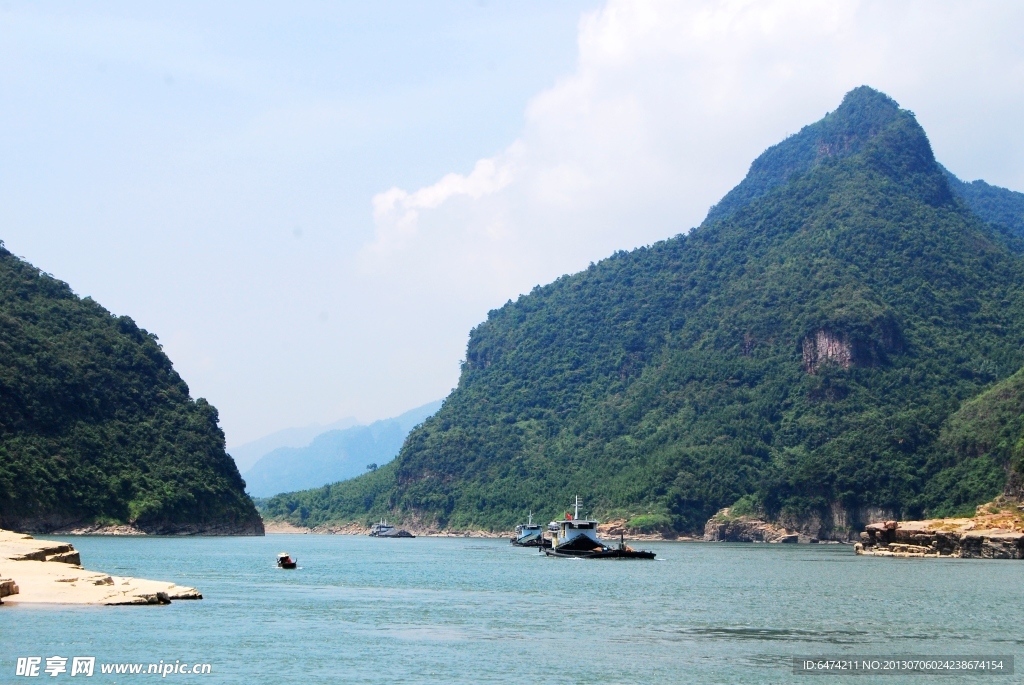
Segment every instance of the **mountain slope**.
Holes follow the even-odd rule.
[[[67,285],[43,273],[0,247],[0,528],[40,531],[87,523],[130,523],[154,532],[263,533],[262,522],[244,491],[244,484],[232,460],[226,455],[216,409],[202,399],[194,400],[153,337],[127,317],[115,317],[89,298],[79,299]]]
[[[792,521],[817,535],[842,537],[874,515],[915,516],[949,504],[944,493],[927,490],[944,466],[933,458],[943,421],[965,400],[1024,365],[1024,269],[1005,232],[983,221],[952,190],[915,118],[882,93],[863,87],[850,92],[836,111],[759,156],[748,175],[692,233],[610,258],[580,273],[565,277],[493,312],[472,332],[459,385],[437,414],[412,433],[397,460],[380,471],[337,486],[273,499],[268,512],[300,523],[403,515],[454,527],[506,528],[529,510],[553,516],[578,492],[599,516],[626,516],[635,529],[696,532],[717,509],[745,498],[774,518]]]
[[[999,383],[967,402],[947,420],[941,432],[931,467],[942,469],[928,485],[923,496],[926,502],[935,503],[931,514],[937,516],[973,516],[975,505],[988,501],[1003,492],[1018,500],[1024,499],[1024,368],[1007,379]]]
[[[366,472],[368,465],[384,465],[397,455],[410,430],[435,412],[441,405],[441,401],[435,401],[404,413],[400,416],[375,422],[367,426],[359,426],[323,432],[304,447],[280,447],[263,457],[245,474],[248,492],[255,497],[267,497],[278,493],[299,490],[353,478]]]
[[[980,217],[1011,236],[1024,240],[1024,194],[988,184],[981,180],[970,182],[962,181],[943,167],[952,191]]]

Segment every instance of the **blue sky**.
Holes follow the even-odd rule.
[[[834,108],[848,89],[867,82],[918,113],[940,160],[956,173],[1024,191],[1024,51],[1017,35],[1024,13],[1015,3],[738,1],[677,3],[603,2],[265,3],[2,3],[0,16],[0,236],[10,250],[157,334],[195,396],[205,396],[219,408],[229,444],[242,443],[278,429],[354,415],[365,421],[391,416],[445,395],[455,385],[469,330],[507,300],[601,257],[686,231],[737,181],[758,152]]]

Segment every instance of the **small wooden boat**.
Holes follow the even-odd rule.
[[[297,559],[293,559],[288,553],[282,552],[277,555],[277,567],[284,569],[295,569],[297,566]]]

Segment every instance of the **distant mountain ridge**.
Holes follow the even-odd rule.
[[[354,417],[346,417],[327,425],[313,424],[306,426],[285,428],[260,438],[235,447],[229,447],[228,451],[243,474],[250,469],[264,456],[276,449],[283,447],[303,447],[307,445],[318,435],[333,430],[342,430],[359,425],[359,421]]]
[[[967,182],[961,180],[942,166],[953,192],[971,208],[982,219],[1019,240],[1012,243],[1019,250],[1024,251],[1024,193],[1014,191],[989,184],[982,180]]]
[[[254,497],[265,497],[284,492],[306,489],[345,480],[364,474],[369,465],[383,466],[397,455],[410,430],[439,409],[443,401],[438,400],[406,412],[397,417],[381,420],[365,426],[355,426],[322,432],[304,447],[281,447],[265,455],[244,475],[248,492]]]
[[[758,156],[747,175],[692,232],[604,260],[581,272],[558,279],[492,312],[471,334],[459,384],[437,413],[412,432],[397,459],[378,471],[346,482],[270,499],[265,515],[307,525],[387,517],[437,523],[438,527],[507,529],[531,510],[540,518],[558,514],[579,493],[597,516],[625,518],[632,530],[698,533],[718,509],[734,505],[819,538],[849,539],[864,523],[882,517],[915,518],[985,502],[1013,481],[1020,462],[997,450],[980,459],[976,450],[950,449],[940,438],[961,405],[1024,366],[1024,261],[1014,227],[1023,219],[1016,193],[983,184],[961,184],[938,164],[919,122],[886,95],[863,86],[850,92],[835,111]]]

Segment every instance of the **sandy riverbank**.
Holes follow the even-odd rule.
[[[104,605],[147,604],[165,604],[175,599],[201,599],[202,595],[195,589],[166,582],[109,575],[105,573],[87,570],[82,567],[79,553],[70,543],[37,540],[27,535],[0,529],[0,599],[6,605],[29,603],[89,604]]]

